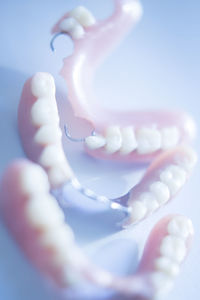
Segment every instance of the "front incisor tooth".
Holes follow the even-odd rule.
[[[131,205],[132,208],[131,219],[133,223],[137,222],[143,219],[145,216],[147,212],[147,208],[143,202],[139,201],[134,201]]]
[[[95,136],[90,136],[85,139],[85,142],[88,148],[92,150],[98,149],[104,146],[105,146],[106,142],[105,138],[103,136],[99,135],[93,135]]]
[[[24,169],[20,176],[20,184],[23,191],[25,193],[29,195],[33,195],[38,193],[39,192],[48,192],[50,187],[49,185],[48,178],[45,172],[41,167],[37,165],[31,164],[24,168]]]
[[[94,17],[90,11],[84,7],[82,6],[78,6],[69,13],[69,17],[70,16],[76,19],[82,26],[87,27],[94,25],[96,21]]]
[[[170,165],[170,166],[166,168],[162,173],[161,171],[160,177],[161,181],[167,185],[170,191],[171,195],[175,195],[185,183],[187,177],[187,173],[180,167],[176,165]]]
[[[135,135],[134,130],[130,125],[129,127],[125,127],[121,129],[122,143],[122,145],[120,149],[120,153],[124,155],[130,154],[132,152],[137,148],[137,143]]]
[[[162,183],[161,181],[157,181],[157,182],[152,183],[149,188],[151,193],[156,197],[157,202],[161,205],[165,204],[169,199],[170,197],[170,193],[169,189],[166,184]]]
[[[168,233],[171,235],[177,236],[183,238],[183,239],[187,239],[190,235],[193,235],[193,226],[191,220],[183,216],[177,216],[170,221],[168,225]]]
[[[61,142],[62,134],[62,133],[59,127],[54,125],[44,125],[37,131],[34,137],[34,141],[38,144],[42,145],[55,144]]]
[[[107,128],[106,133],[106,144],[105,148],[107,152],[107,153],[111,154],[116,152],[120,150],[122,143],[122,139],[121,134],[120,127],[116,126],[111,126]]]
[[[163,239],[160,248],[160,254],[171,259],[179,263],[183,261],[185,257],[187,251],[185,243],[183,239],[175,236],[169,235]]]
[[[67,18],[62,21],[59,26],[61,30],[61,31],[69,33],[73,39],[78,39],[82,38],[85,32],[83,28],[75,18],[69,17],[71,18]]]
[[[155,262],[155,266],[156,270],[160,271],[170,276],[174,277],[178,275],[180,270],[179,265],[175,262],[168,258],[163,256],[164,257],[159,257]]]
[[[159,205],[154,195],[151,194],[153,193],[145,192],[147,193],[142,193],[139,198],[139,201],[143,202],[147,209],[148,214],[153,212],[159,208]]]
[[[140,129],[139,129],[136,135],[138,145],[138,149],[137,150],[139,154],[146,154],[154,152],[160,149],[161,147],[161,136],[160,132],[156,129],[146,128],[142,128]]]
[[[37,98],[45,96],[54,96],[55,94],[55,85],[53,76],[51,74],[43,72],[37,72],[33,77],[31,81],[31,91],[33,95]]]
[[[173,126],[174,127],[170,127],[164,128],[160,130],[162,138],[162,143],[161,148],[164,150],[170,149],[175,147],[179,142],[180,138],[180,133],[177,127]]]

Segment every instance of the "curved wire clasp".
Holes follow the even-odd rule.
[[[50,43],[50,47],[53,52],[55,52],[55,50],[54,43],[58,36],[59,37],[61,35],[68,35],[67,32],[61,32],[63,31],[56,33],[52,38]]]
[[[73,138],[69,132],[69,130],[67,126],[68,125],[64,125],[64,129],[66,137],[71,141],[74,142],[85,142],[85,139],[87,138]],[[97,133],[93,130],[91,133],[92,136],[95,136],[96,134]]]

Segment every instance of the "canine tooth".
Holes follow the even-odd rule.
[[[65,162],[65,156],[63,150],[61,149],[61,145],[60,147],[55,145],[50,145],[46,147],[45,147],[39,159],[39,163],[44,167],[50,167],[58,165],[61,163]]]
[[[111,154],[116,152],[121,148],[122,140],[120,128],[117,126],[111,126],[107,128],[106,133],[106,144],[105,148],[107,152],[107,153]]]
[[[165,295],[170,292],[173,287],[174,283],[173,279],[169,276],[160,272],[154,272],[151,276],[151,280],[156,292],[155,297],[157,297],[153,299],[160,299]]]
[[[83,36],[85,32],[83,28],[77,21],[75,18],[69,17],[71,18],[67,18],[62,21],[59,26],[60,26],[61,31],[68,32],[71,36],[71,37],[75,39],[79,39]]]
[[[134,201],[131,205],[132,209],[132,213],[131,216],[132,222],[136,222],[139,221],[144,218],[147,212],[147,208],[144,203],[143,203],[139,201]]]
[[[87,27],[94,25],[96,22],[95,18],[89,10],[82,6],[78,6],[69,13],[69,17],[70,16],[76,19],[82,26]]]
[[[174,277],[178,275],[180,270],[179,266],[178,264],[174,262],[170,259],[166,257],[159,257],[155,262],[155,266],[156,270],[160,271],[170,276]]]
[[[191,220],[188,219],[188,218],[181,216],[177,216],[170,221],[168,225],[168,233],[171,235],[177,236],[186,239],[191,234],[193,234],[193,228]]]
[[[159,131],[155,129],[147,128],[142,128],[140,129],[139,129],[136,136],[137,138],[138,148],[137,150],[139,154],[146,154],[154,152],[160,149],[161,145],[161,135]]]
[[[180,133],[177,127],[173,126],[173,127],[164,128],[160,130],[162,138],[162,143],[161,148],[164,150],[170,149],[175,147],[178,143],[180,138]]]
[[[58,126],[50,125],[43,125],[36,133],[34,139],[35,142],[41,145],[53,144],[61,141],[62,133],[59,127]]]
[[[68,164],[64,163],[60,163],[53,166],[52,166],[48,172],[48,175],[50,183],[54,186],[62,185],[63,184],[72,177],[72,172]]]
[[[120,148],[120,153],[125,155],[130,153],[136,149],[137,147],[137,143],[134,131],[134,129],[130,126],[121,129],[122,143],[121,150]]]
[[[92,136],[88,136],[85,140],[85,142],[88,148],[94,150],[102,147],[105,146],[106,142],[105,138],[103,136],[99,135],[96,135]]]
[[[148,192],[146,193],[142,193],[139,198],[139,201],[142,201],[146,207],[148,212],[149,213],[153,212],[158,209],[159,205],[157,201],[156,202],[156,198],[150,193]]]
[[[176,165],[171,165],[165,169],[160,175],[160,177],[161,181],[165,183],[169,188],[171,194],[173,195],[177,193],[184,184],[186,180],[187,175],[185,171],[180,167]]]
[[[176,261],[177,262],[182,262],[186,254],[186,247],[185,243],[183,239],[175,236],[169,235],[162,240],[162,242],[160,248],[160,253],[164,256]]]
[[[49,187],[50,188],[47,176],[45,172],[40,166],[31,164],[33,165],[31,165],[27,166],[21,174],[20,177],[20,181],[21,187],[25,193],[29,195],[33,195],[40,192],[45,192],[49,191]]]
[[[30,198],[27,204],[26,209],[26,215],[30,223],[34,226],[39,229],[43,229],[45,230],[50,228],[52,229],[61,224],[64,224],[65,217],[62,211],[59,207],[55,200],[51,195],[45,194],[38,194],[40,195],[36,195],[32,198]],[[35,182],[35,186],[37,187],[36,184]]]
[[[39,97],[47,96],[51,95],[55,95],[55,86],[54,79],[51,74],[42,72],[37,72],[32,79],[31,84],[31,91],[34,96],[38,98]]]
[[[57,124],[59,123],[59,120],[57,108],[55,98],[54,99],[46,98],[39,98],[33,105],[30,112],[33,125],[38,126],[46,125],[51,123],[54,122]]]
[[[161,181],[157,181],[150,185],[150,188],[149,188],[151,192],[156,198],[156,199],[160,206],[161,205],[165,203],[169,200],[170,196],[169,188],[168,188],[166,184],[162,183]]]

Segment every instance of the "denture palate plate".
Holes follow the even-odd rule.
[[[33,139],[37,146],[41,147],[41,153],[38,162],[47,170],[50,182],[51,182],[52,186],[58,186],[66,182],[72,176],[72,172],[68,164],[63,150],[62,143],[62,134],[61,130],[59,126],[59,117],[56,103],[55,94],[55,85],[53,77],[49,74],[40,72],[36,73],[31,82],[31,91],[33,95],[36,99],[32,107],[30,112],[33,126],[37,129]]]
[[[135,151],[139,154],[144,155],[153,153],[159,150],[166,150],[174,148],[178,144],[180,140],[180,136],[178,128],[174,127],[175,126],[163,128],[159,130],[155,128],[142,127],[136,130],[131,126],[124,127],[116,126],[110,126],[105,130],[105,134],[103,135],[98,134],[94,136],[90,136],[85,139],[85,143],[89,149],[94,150],[104,148],[108,154],[112,154],[118,152],[123,155],[127,155]]]
[[[63,19],[59,25],[61,31],[64,32],[68,33],[74,40],[79,39],[83,37],[85,33],[84,27],[85,28],[89,27],[93,25],[94,25],[96,21],[94,17],[91,12],[84,7],[82,6],[80,6],[76,8],[69,13],[67,18]]]
[[[151,279],[156,292],[155,299],[160,299],[161,296],[163,296],[170,291],[173,286],[175,278],[180,272],[180,266],[184,259],[187,254],[188,249],[188,241],[193,235],[193,228],[191,220],[183,216],[175,216],[169,221],[167,228],[167,234],[163,238],[160,245],[159,254],[156,258],[154,264],[154,270],[151,276]]]
[[[150,172],[152,176],[148,175],[148,179],[144,179],[136,186],[136,190],[133,189],[131,193],[130,192],[129,204],[132,208],[131,220],[133,224],[140,221],[144,218],[155,211],[160,207],[165,204],[182,188],[186,181],[196,161],[195,156],[192,150],[188,151],[186,147],[182,152],[175,150],[175,153],[172,153],[171,162],[169,157],[167,163],[164,161],[159,164],[159,167]],[[190,169],[187,168],[188,164],[185,165],[185,161],[190,161]],[[152,165],[157,164],[155,161]],[[182,160],[179,158],[182,157]]]

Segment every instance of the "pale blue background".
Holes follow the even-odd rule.
[[[104,106],[119,108],[170,107],[183,109],[191,113],[196,120],[198,127],[200,126],[200,61],[199,57],[200,49],[200,4],[199,0],[191,1],[154,1],[143,0],[145,15],[142,21],[127,39],[98,72],[96,84],[96,89]],[[50,36],[49,31],[54,22],[69,9],[81,3],[87,5],[100,18],[108,16],[112,8],[112,0],[83,0],[77,1],[73,0],[14,1],[0,1],[0,122],[1,148],[0,173],[13,158],[24,156],[18,137],[16,126],[16,112],[23,83],[30,75],[37,71],[50,71],[56,78],[56,82],[62,95],[66,95],[66,88],[62,80],[57,75],[62,63],[62,57],[73,49],[71,43],[68,38],[60,38],[57,42],[57,54],[51,54],[49,47]],[[83,212],[79,212],[74,208],[69,209],[69,220],[87,252],[96,260],[98,255],[100,264],[118,273],[124,274],[134,270],[137,253],[135,246],[135,241],[140,245],[139,254],[149,230],[158,219],[170,212],[182,213],[192,218],[195,228],[196,234],[192,251],[183,267],[183,271],[176,283],[175,289],[167,299],[174,300],[198,299],[200,294],[199,276],[200,272],[200,207],[199,184],[200,176],[198,166],[192,178],[178,197],[164,209],[130,232],[124,232],[111,236],[116,230],[113,217],[108,223],[106,215],[95,209],[89,202]],[[0,299],[9,300],[58,300],[42,283],[37,273],[25,259],[2,224],[0,230]],[[79,152],[81,145],[75,152],[70,144],[68,148],[69,159],[82,182],[103,192],[110,196],[115,196],[127,190],[135,179],[134,167],[130,165],[116,165],[97,162]],[[87,289],[87,296],[81,292],[78,298],[77,294],[72,293],[71,299],[102,299],[103,293]],[[103,239],[102,243],[94,245],[89,243],[107,236],[107,240]],[[195,145],[199,152],[199,143],[198,138]],[[92,254],[96,248],[98,254]]]

